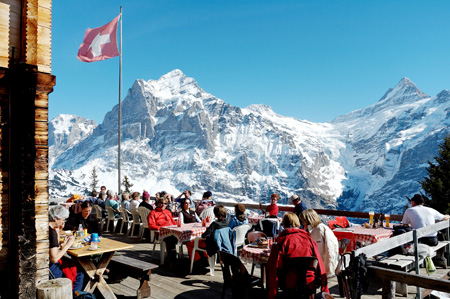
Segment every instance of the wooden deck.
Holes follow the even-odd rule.
[[[193,274],[189,274],[189,261],[187,258],[186,248],[184,248],[185,259],[181,261],[180,269],[175,270],[170,270],[166,267],[162,266],[152,271],[150,283],[151,289],[151,298],[159,299],[172,298],[182,299],[187,298],[221,298],[221,294],[223,283],[222,272],[219,264],[216,264],[215,271],[215,276],[210,276],[208,268],[194,268]],[[140,242],[138,238],[131,238],[123,235],[104,233],[105,237],[133,244],[133,249],[121,251],[119,253],[148,262],[159,264],[159,246],[157,243],[153,259],[151,256],[153,245],[146,240]],[[110,282],[109,286],[112,288],[117,298],[136,298],[136,291],[139,286],[139,280],[129,277],[120,282]],[[381,281],[371,279],[369,283],[369,291],[363,294],[362,298],[381,298]],[[255,287],[247,291],[247,298],[265,298],[264,292],[259,287]],[[340,298],[336,278],[330,278],[329,283],[330,292],[334,298]],[[438,268],[438,271],[430,277],[441,277],[450,271]],[[416,288],[411,286],[408,289],[409,294],[408,298],[413,298],[416,293]],[[231,289],[228,289],[225,298],[231,298]],[[260,273],[257,267],[254,274],[259,277]],[[251,265],[246,265],[250,273]],[[425,269],[421,269],[421,273],[425,273]],[[426,291],[422,289],[422,295]]]

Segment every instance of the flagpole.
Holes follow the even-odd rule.
[[[118,120],[118,192],[120,195],[121,191],[121,100],[122,78],[122,21],[123,16],[122,13],[122,6],[120,6],[120,48],[119,55],[120,53],[119,64],[119,99]]]

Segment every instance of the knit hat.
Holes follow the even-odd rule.
[[[150,194],[146,191],[144,191],[143,194],[143,199],[146,199],[150,198]]]

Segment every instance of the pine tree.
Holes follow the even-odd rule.
[[[131,193],[130,192],[130,188],[133,186],[126,175],[125,175],[122,183],[125,188],[125,192]]]
[[[90,187],[91,185],[91,191],[96,191],[97,186],[98,182],[98,178],[97,176],[95,167],[94,166],[91,174],[91,177],[92,181]]]
[[[449,204],[450,196],[450,133],[439,146],[438,156],[434,158],[437,164],[428,161],[428,166],[426,169],[429,175],[419,182],[425,192],[430,198],[427,204],[431,207],[444,214],[450,213],[450,202]]]

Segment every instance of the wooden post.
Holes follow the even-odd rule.
[[[395,292],[396,282],[388,279],[383,279],[382,282],[382,299],[391,299],[395,298]]]
[[[37,299],[47,299],[68,298],[72,298],[72,283],[70,279],[66,278],[59,278],[43,282],[37,285]]]

